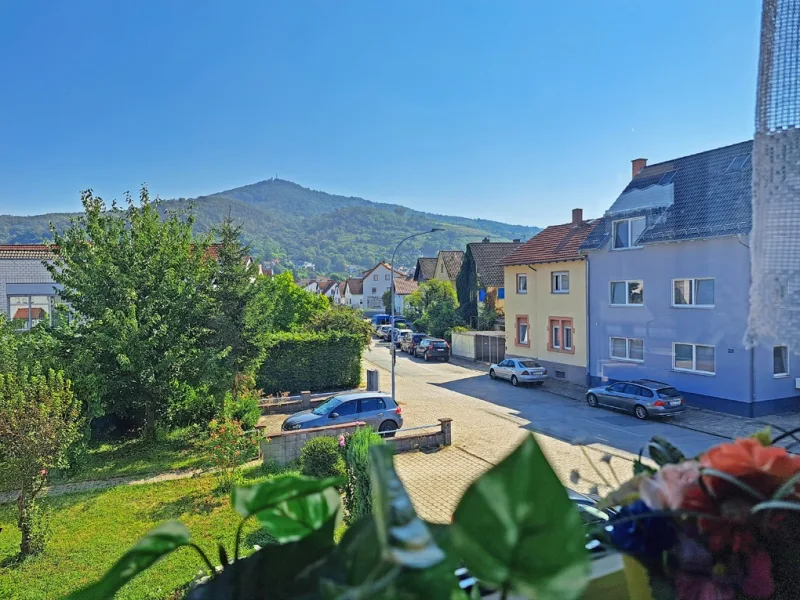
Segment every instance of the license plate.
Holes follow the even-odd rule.
[[[681,405],[681,401],[680,400],[676,400],[674,401],[670,401],[670,406],[679,406]]]

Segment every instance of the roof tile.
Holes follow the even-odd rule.
[[[478,276],[483,286],[500,287],[504,286],[504,277],[502,261],[510,254],[522,246],[522,242],[476,242],[467,244],[468,250],[472,256],[475,263]]]
[[[578,249],[592,230],[593,220],[584,220],[579,226],[571,223],[547,227],[510,254],[505,257],[501,264],[506,265],[516,265],[578,260],[582,259]]]

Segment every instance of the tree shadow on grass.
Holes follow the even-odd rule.
[[[267,545],[277,543],[274,537],[264,529],[260,528],[250,533],[243,538],[242,542],[244,548],[251,548],[255,545],[263,547]]]
[[[196,491],[188,495],[170,502],[163,503],[151,510],[141,511],[142,516],[151,520],[159,522],[167,520],[179,519],[185,515],[191,515],[195,514],[206,515],[227,501],[227,497],[218,498],[205,493]]]

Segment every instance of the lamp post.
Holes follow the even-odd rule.
[[[396,404],[395,393],[395,375],[396,347],[394,339],[395,325],[395,299],[394,276],[395,272],[394,267],[394,261],[396,253],[400,246],[406,241],[415,237],[445,230],[442,228],[433,228],[430,230],[413,234],[401,240],[397,245],[392,255],[391,262],[391,275],[390,288],[391,292],[390,296],[391,300],[391,328],[390,332],[391,354],[391,395],[392,399]]]

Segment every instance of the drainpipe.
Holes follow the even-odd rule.
[[[586,361],[587,363],[585,379],[587,387],[591,387],[590,373],[591,357],[590,332],[591,324],[590,301],[590,273],[589,256],[587,252],[585,255],[585,292],[586,314],[585,334],[586,344]]]
[[[750,372],[750,400],[749,415],[751,418],[755,416],[756,386],[755,379],[756,375],[755,360],[755,348],[752,344],[749,350]],[[738,242],[746,248],[747,248],[748,266],[748,291],[752,285],[752,274],[750,262],[750,246],[742,240],[745,236],[739,233],[736,237]]]

